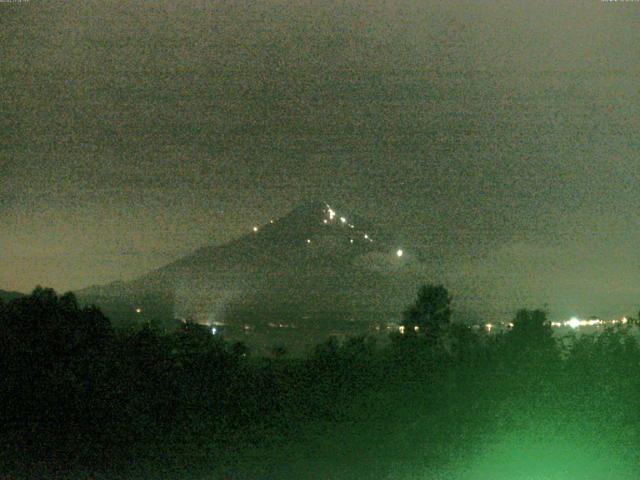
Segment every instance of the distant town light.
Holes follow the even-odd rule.
[[[573,329],[575,329],[579,327],[581,323],[579,319],[575,317],[572,317],[571,319],[564,323]]]
[[[403,251],[402,249],[398,249],[396,253],[396,254],[398,257],[402,257],[403,255]]]
[[[405,326],[401,326],[403,325],[399,326],[399,330],[400,334],[404,334],[405,332]]]

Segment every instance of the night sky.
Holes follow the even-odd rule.
[[[640,3],[588,1],[290,1],[36,1],[0,4],[0,289],[30,291],[37,283],[63,290],[135,277],[203,246],[224,242],[305,202],[320,199],[394,231],[408,257],[419,258],[423,277],[446,283],[459,307],[508,315],[516,308],[548,305],[552,317],[635,314],[640,306],[640,223],[638,219],[640,158]]]

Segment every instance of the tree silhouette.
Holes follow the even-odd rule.
[[[450,306],[451,298],[446,288],[442,285],[435,285],[429,284],[423,286],[419,289],[416,302],[404,312],[403,317],[402,324],[407,332],[423,332],[427,339],[433,343],[438,339],[443,331],[449,325],[452,312]]]
[[[513,323],[513,328],[505,335],[508,356],[513,361],[522,365],[536,365],[541,368],[549,368],[549,362],[558,360],[559,353],[556,342],[553,337],[552,329],[548,321],[546,312],[539,309],[535,310],[521,309],[516,313]]]

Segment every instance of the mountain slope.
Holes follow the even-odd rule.
[[[290,321],[303,321],[313,324],[327,320],[367,319],[399,311],[401,305],[395,305],[394,300],[407,303],[402,270],[408,259],[397,257],[383,234],[363,220],[343,213],[324,203],[316,202],[300,206],[281,218],[258,227],[249,233],[223,245],[206,247],[130,282],[118,282],[77,292],[83,301],[96,303],[108,312],[116,304],[121,305],[118,315],[127,314],[134,319],[136,308],[146,312],[160,309],[167,316],[192,319],[201,323],[272,322],[275,318]]]
[[[5,301],[3,302],[8,302],[21,297],[26,296],[23,294],[18,292],[12,291],[8,291],[0,290],[0,300]]]

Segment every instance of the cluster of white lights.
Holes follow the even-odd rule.
[[[327,203],[327,210],[328,218],[323,219],[323,224],[327,224],[334,220],[337,215],[335,210],[333,210]],[[342,224],[352,229],[355,229],[355,225],[348,222],[347,218],[343,216],[340,216],[339,219]],[[373,242],[373,240],[366,232],[363,236],[365,240],[368,240],[369,242]],[[354,243],[353,239],[350,239],[350,243]]]
[[[629,321],[627,317],[623,317],[620,319],[604,320],[595,318],[587,319],[580,319],[576,317],[572,317],[571,319],[564,321],[554,321],[550,322],[550,327],[555,328],[568,327],[572,329],[577,329],[580,327],[591,327],[609,324],[619,324],[626,325]],[[489,332],[490,332],[497,328],[499,330],[505,327],[510,329],[514,327],[514,322],[498,322],[498,324],[487,323],[483,326]]]
[[[573,328],[571,329],[576,329],[580,327],[595,326],[606,324],[617,324],[619,323],[624,325],[628,323],[627,317],[622,317],[622,319],[615,319],[607,321],[599,319],[578,319],[577,317],[573,317],[567,321],[561,322],[552,322],[551,325],[553,327],[559,327],[563,326]]]
[[[399,333],[404,335],[407,327],[403,325],[399,325],[398,328]],[[413,327],[414,332],[419,332],[420,328],[420,327],[416,325],[416,326]],[[375,330],[380,330],[379,326],[375,328],[377,329]]]
[[[323,219],[323,224],[328,224],[336,218],[336,211],[327,204],[326,214],[328,214],[328,218]],[[355,229],[355,226],[347,221],[346,217],[342,216],[339,217],[341,224],[348,225],[351,229]],[[403,257],[405,252],[400,247],[395,253],[398,258]],[[578,326],[573,320],[564,323],[574,328],[578,328],[576,327],[583,324],[581,322]],[[363,237],[365,241],[373,242],[373,240],[367,233],[363,233]],[[259,227],[255,224],[252,229],[255,234],[259,231]],[[305,244],[310,245],[313,241],[309,238],[305,238]],[[487,323],[486,327],[489,332],[493,326]],[[139,308],[135,308],[136,313],[140,313],[143,311]],[[354,244],[355,240],[352,238],[349,239],[350,244]],[[269,220],[270,225],[275,223],[273,219]],[[626,320],[622,323],[626,323]]]
[[[324,224],[328,224],[334,220],[337,215],[336,211],[327,204],[326,207],[327,207],[326,212],[329,218],[324,218],[323,221]],[[339,217],[341,224],[348,225],[351,229],[355,229],[355,225],[348,223],[347,218],[343,216]],[[371,242],[375,241],[367,233],[366,232],[363,235],[364,240]],[[256,225],[252,226],[252,231],[255,233],[259,232],[260,228]],[[403,251],[399,248],[395,254],[399,257],[403,256]],[[308,237],[305,241],[306,244],[310,244],[313,242]],[[274,224],[275,222],[272,218],[269,221],[270,224]],[[355,239],[351,238],[349,243],[353,244]]]

